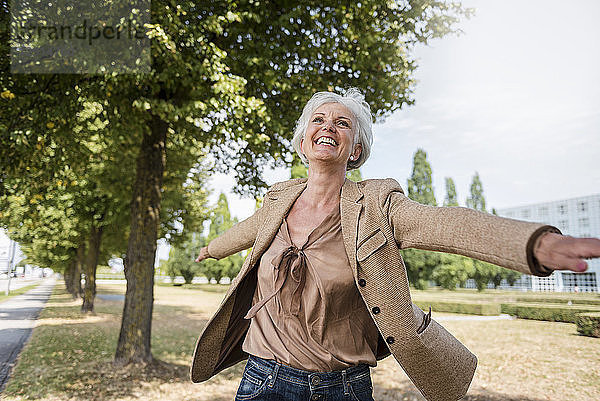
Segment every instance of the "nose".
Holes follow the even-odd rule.
[[[327,131],[334,132],[335,128],[334,124],[330,121],[328,121],[324,124],[323,129],[323,130]]]

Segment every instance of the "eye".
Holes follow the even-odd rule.
[[[348,122],[345,120],[338,120],[337,124],[343,127],[348,127],[350,126]]]
[[[323,118],[321,117],[316,117],[311,121],[314,123],[319,123],[323,122]]]

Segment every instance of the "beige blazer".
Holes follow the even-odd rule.
[[[539,265],[533,256],[533,243],[543,231],[559,231],[551,226],[503,218],[461,207],[438,207],[423,205],[408,199],[396,180],[389,178],[356,182],[346,179],[341,190],[340,211],[344,243],[356,285],[368,309],[379,308],[378,313],[371,316],[380,332],[377,360],[392,354],[398,360],[402,352],[407,352],[402,346],[406,333],[417,330],[412,310],[398,306],[403,304],[398,297],[398,288],[408,288],[401,285],[403,264],[399,249],[414,248],[459,254],[489,262],[527,274],[547,276],[553,271]],[[205,381],[222,370],[247,358],[241,347],[250,322],[242,318],[250,308],[256,285],[256,268],[261,256],[268,248],[283,220],[306,185],[306,178],[276,183],[266,193],[262,207],[246,220],[240,222],[208,245],[209,254],[219,259],[251,247],[251,251],[231,285],[216,313],[207,324],[197,341],[191,368],[191,381],[196,382]],[[382,215],[392,229],[383,229]]]

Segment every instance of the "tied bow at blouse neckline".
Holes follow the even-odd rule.
[[[292,300],[290,310],[292,314],[297,315],[299,311],[300,307],[301,294],[304,287],[307,261],[305,253],[302,249],[298,249],[294,244],[285,249],[272,259],[271,263],[274,268],[276,277],[275,278],[274,291],[252,307],[248,312],[244,318],[249,319],[253,318],[260,309],[271,299],[279,293],[285,283],[289,275],[294,282],[294,288],[292,294]]]
[[[306,275],[309,270],[307,266],[309,262],[304,251],[308,248],[326,232],[330,229],[334,220],[339,219],[340,211],[338,207],[325,217],[321,223],[310,232],[303,246],[299,248],[292,243],[287,224],[287,220],[283,218],[282,229],[283,237],[289,246],[282,249],[271,261],[274,271],[274,284],[272,293],[266,296],[252,307],[244,317],[246,319],[252,319],[261,308],[270,300],[280,293],[289,276],[293,282],[291,289],[290,313],[297,316],[300,310],[302,295],[306,279]]]

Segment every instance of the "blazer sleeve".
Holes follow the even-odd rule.
[[[216,259],[220,259],[249,248],[254,244],[259,229],[264,219],[265,211],[268,207],[267,202],[268,196],[265,196],[263,204],[254,214],[231,227],[218,237],[213,239],[208,245],[208,252],[210,256]]]
[[[396,180],[387,178],[380,192],[380,200],[384,214],[388,216],[388,221],[392,229],[395,240],[400,249],[413,248],[457,254],[488,262],[524,273],[539,276],[549,276],[554,270],[541,265],[534,256],[534,246],[538,238],[547,231],[561,233],[556,227],[548,225],[505,218],[463,207],[442,207],[423,205],[408,198]]]

